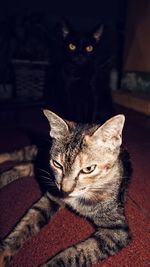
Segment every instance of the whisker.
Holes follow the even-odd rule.
[[[43,181],[44,186],[45,185],[49,185],[50,187],[57,188],[55,184],[51,184],[47,182],[45,182]]]
[[[57,184],[53,181],[52,181],[45,179],[41,178],[41,182],[44,183],[46,183],[50,185],[55,185]]]
[[[42,179],[41,178],[41,183],[49,185],[52,187],[57,187],[55,183],[56,182],[48,181],[46,179],[46,181]]]
[[[37,169],[41,171],[42,171],[49,175],[50,177],[50,173],[47,171],[43,169],[39,168]]]
[[[41,175],[38,177],[43,178],[50,181],[53,179],[50,177],[48,177],[46,176]]]
[[[55,184],[55,181],[51,179],[51,180],[48,178],[44,176],[40,176],[38,177],[41,181],[46,182],[50,184]]]
[[[104,187],[98,188],[100,187],[97,187],[93,188],[88,188],[88,190],[89,190],[93,191],[91,190],[95,191],[99,191],[100,193],[100,191],[104,192],[106,190],[110,190],[110,188],[108,187]]]

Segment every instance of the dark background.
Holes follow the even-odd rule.
[[[45,25],[50,29],[63,17],[67,19],[73,26],[76,30],[90,30],[101,22],[109,25],[112,31],[112,36],[111,41],[107,42],[106,46],[111,47],[114,51],[115,55],[114,63],[117,67],[119,76],[118,83],[118,89],[120,86],[120,80],[122,69],[122,63],[126,21],[127,5],[127,0],[113,0],[75,1],[33,1],[26,0],[22,1],[16,0],[4,0],[0,2],[0,21],[4,20],[6,23],[8,19],[10,24],[7,24],[7,29],[5,32],[5,26],[0,28],[5,36],[5,43],[1,45],[0,51],[0,101],[1,109],[4,115],[3,121],[7,121],[8,113],[13,113],[16,106],[15,100],[18,92],[22,94],[22,99],[25,100],[26,96],[26,91],[29,90],[29,94],[31,97],[31,90],[26,88],[30,88],[24,83],[28,83],[26,76],[25,81],[20,77],[17,76],[17,66],[11,63],[14,58],[21,59],[11,52],[13,45],[11,31],[14,32],[15,19],[24,17],[28,12],[32,16],[37,14],[43,16]],[[40,76],[40,72],[36,78],[34,70],[33,81],[33,100],[35,100],[43,93],[38,92],[36,82]],[[12,98],[4,97],[4,96],[9,86],[12,86]],[[23,107],[17,107],[17,111],[14,116],[14,117],[18,116],[18,110]],[[24,69],[24,74],[29,71]],[[44,91],[44,82],[43,85],[43,89],[39,89]],[[30,83],[32,78],[30,73]],[[4,89],[1,86],[6,85]],[[2,36],[0,32],[0,40]],[[27,36],[29,40],[31,36]],[[21,70],[21,66],[19,66],[19,70]],[[35,95],[37,91],[39,95]],[[7,40],[7,33],[8,35],[8,43]],[[23,58],[29,60],[29,58]],[[9,105],[13,102],[13,105]],[[27,105],[28,98],[26,102]],[[17,47],[16,50],[18,52]],[[19,100],[20,102],[21,96]]]
[[[109,0],[101,1],[103,0],[89,1],[90,0],[84,1],[59,1],[61,0],[49,1],[45,0],[45,1],[33,1],[28,0],[24,1],[14,0],[13,1],[9,0],[4,0],[0,2],[0,13],[1,17],[8,15],[12,15],[13,13],[24,12],[25,9],[29,9],[32,11],[44,12],[48,13],[53,17],[62,16],[67,16],[68,18],[72,17],[76,17],[75,21],[76,20],[80,19],[85,18],[88,20],[99,20],[99,18],[102,18],[103,20],[115,22],[124,16],[126,3],[128,1],[122,0],[112,0],[114,1]]]

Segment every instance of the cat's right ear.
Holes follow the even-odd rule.
[[[125,120],[125,116],[121,114],[119,114],[106,121],[102,126],[98,127],[95,131],[91,136],[87,136],[86,139],[88,142],[92,141],[94,145],[95,143],[97,147],[102,145],[106,145],[111,149],[117,148],[121,146],[122,142],[122,132]]]
[[[45,109],[46,110],[43,110],[44,115],[47,117],[50,127],[50,135],[51,137],[56,139],[58,140],[62,139],[62,138],[67,136],[69,129],[67,124],[64,120],[54,113],[50,111]]]
[[[97,27],[93,34],[93,36],[97,43],[98,42],[99,42],[103,33],[104,25],[102,24],[98,27]]]

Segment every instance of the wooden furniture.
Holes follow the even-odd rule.
[[[145,114],[149,116],[150,116],[150,96],[145,95],[147,94],[138,93],[140,92],[135,92],[120,90],[114,90],[112,96],[113,94],[113,99],[114,103],[121,105],[127,108],[133,109],[134,110]]]

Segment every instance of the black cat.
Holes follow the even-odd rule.
[[[70,25],[64,21],[61,25],[60,34],[56,41],[52,50],[53,57],[51,70],[49,74],[49,79],[46,96],[48,107],[55,112],[66,119],[81,122],[104,122],[114,114],[110,88],[109,85],[109,80],[111,65],[111,60],[112,56],[110,52],[109,45],[111,48],[111,44],[107,42],[107,36],[104,25],[101,25],[91,32],[85,33],[75,32]]]

